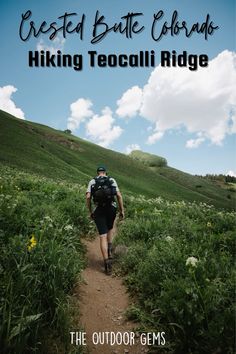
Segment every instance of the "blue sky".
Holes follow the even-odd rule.
[[[21,118],[48,125],[57,129],[63,130],[69,127],[76,135],[117,151],[126,152],[136,148],[165,157],[170,166],[195,174],[236,172],[235,145],[236,122],[235,113],[235,77],[235,1],[207,0],[190,1],[186,0],[155,1],[125,0],[95,1],[76,0],[62,1],[43,0],[39,2],[27,0],[16,1],[11,0],[0,3],[1,17],[0,25],[2,49],[0,59],[0,107]],[[49,41],[47,33],[36,38],[32,36],[28,41],[24,42],[19,38],[20,16],[28,10],[32,11],[31,19],[38,29],[43,21],[61,23],[58,17],[73,12],[78,14],[72,18],[74,25],[81,20],[81,16],[85,13],[84,34],[82,41],[77,33],[71,34],[64,40],[61,32],[55,41]],[[203,23],[209,12],[210,20],[220,27],[206,41],[203,35],[194,33],[188,39],[182,32],[177,36],[172,37],[168,34],[156,43],[151,36],[152,16],[160,10],[164,10],[164,16],[156,25],[156,35],[166,20],[169,25],[174,10],[178,10],[179,22],[186,21],[189,27],[197,22]],[[100,54],[134,54],[144,51],[155,50],[156,68],[150,67],[105,68],[89,66],[88,55],[89,50],[95,50]],[[143,31],[129,39],[118,33],[109,33],[103,40],[96,44],[91,44],[93,26],[96,10],[105,16],[105,21],[111,27],[129,12],[139,12],[144,14],[138,18],[140,26],[146,26]],[[72,68],[29,68],[28,63],[28,51],[49,50],[53,53],[59,49],[65,54],[81,54],[83,58],[83,70],[77,72]],[[160,66],[160,52],[174,50],[179,54],[186,50],[189,54],[206,54],[209,58],[208,68],[200,68],[194,72],[182,67],[166,68]],[[27,20],[24,29],[26,34],[29,24]]]

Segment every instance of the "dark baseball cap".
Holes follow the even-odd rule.
[[[106,167],[104,166],[98,166],[97,171],[98,172],[105,172],[106,171]]]

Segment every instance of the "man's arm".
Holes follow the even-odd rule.
[[[121,219],[124,219],[124,212],[123,199],[121,194],[120,191],[117,191],[117,199],[119,207],[119,214]]]
[[[86,204],[88,208],[90,217],[93,218],[92,208],[91,199],[91,194],[92,193],[88,192],[86,194]]]

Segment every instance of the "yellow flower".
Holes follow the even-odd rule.
[[[212,226],[211,222],[207,222],[207,226],[208,228],[212,228]]]
[[[37,242],[34,234],[32,234],[27,248],[29,252],[30,251],[37,245]]]

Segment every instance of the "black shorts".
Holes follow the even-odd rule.
[[[103,207],[99,206],[95,209],[94,214],[94,220],[98,230],[99,235],[101,235],[105,234],[110,230],[114,227],[113,226],[116,215],[117,208],[111,205],[107,206],[105,206]]]

